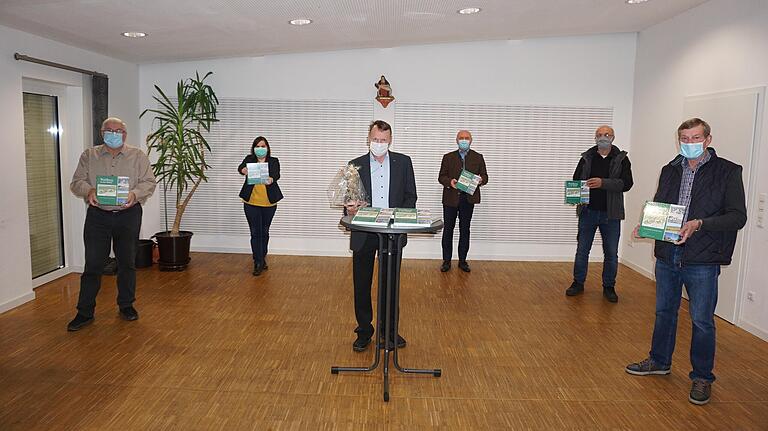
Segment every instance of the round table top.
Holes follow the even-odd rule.
[[[417,228],[404,228],[392,227],[392,224],[386,227],[352,224],[351,222],[352,216],[347,215],[342,217],[340,220],[341,225],[353,231],[358,231],[372,233],[394,234],[415,233],[435,233],[443,228],[443,221],[441,220],[434,221],[431,225]]]

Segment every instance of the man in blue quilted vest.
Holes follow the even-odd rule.
[[[656,315],[649,357],[640,362],[627,365],[626,372],[635,375],[669,375],[674,347],[683,284],[688,292],[692,331],[690,358],[693,370],[688,374],[693,383],[688,400],[697,405],[707,404],[711,395],[711,386],[716,377],[712,373],[715,351],[715,330],[714,315],[718,293],[718,282],[721,266],[730,264],[736,241],[737,232],[746,224],[747,217],[741,166],[718,156],[711,144],[712,140],[710,126],[698,117],[682,122],[678,129],[680,154],[662,169],[654,201],[686,206],[679,242],[655,241]],[[634,236],[638,236],[636,226]]]

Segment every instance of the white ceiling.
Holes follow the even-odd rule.
[[[623,0],[256,0],[0,0],[0,24],[135,63],[159,62],[224,57],[255,56],[270,54],[323,51],[465,41],[519,39],[542,37],[582,35],[639,31],[701,4],[707,0],[654,0],[638,5],[629,5]],[[142,39],[129,39],[120,35],[125,31],[145,31],[149,36]],[[295,18],[311,18],[314,23],[302,27],[290,26],[287,21]],[[483,8],[478,15],[459,15],[456,10],[470,6]]]

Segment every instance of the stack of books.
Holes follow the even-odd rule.
[[[393,218],[394,210],[388,208],[367,207],[363,208],[360,208],[350,223],[354,224],[368,226],[387,227],[391,219]]]
[[[434,217],[429,209],[401,208],[386,208],[366,207],[358,210],[358,211],[351,221],[352,224],[368,226],[387,227],[392,219],[392,228],[402,228],[406,229],[411,228],[421,228],[430,226],[435,221],[439,219]]]

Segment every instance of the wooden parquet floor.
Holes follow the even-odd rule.
[[[609,304],[601,297],[599,264],[592,264],[584,296],[567,298],[563,291],[571,282],[571,263],[509,262],[473,262],[470,275],[456,269],[440,274],[437,260],[405,260],[402,269],[401,333],[409,342],[399,356],[404,367],[441,367],[442,378],[393,373],[390,403],[382,402],[382,373],[331,375],[330,365],[368,365],[373,352],[356,353],[351,350],[355,327],[352,300],[351,258],[271,256],[269,270],[259,278],[251,276],[249,255],[194,253],[190,268],[183,273],[159,272],[156,267],[139,270],[136,308],[142,317],[136,322],[123,322],[116,313],[114,277],[104,277],[94,324],[76,333],[66,333],[66,324],[74,315],[80,277],[75,273],[38,288],[36,300],[0,315],[0,430],[311,430],[422,429],[654,430],[768,430],[768,343],[723,321],[717,321],[718,339],[712,403],[702,408],[688,403],[690,320],[682,308],[672,375],[637,378],[624,373],[624,365],[647,356],[654,317],[654,283],[623,265],[618,273],[619,304]]]

